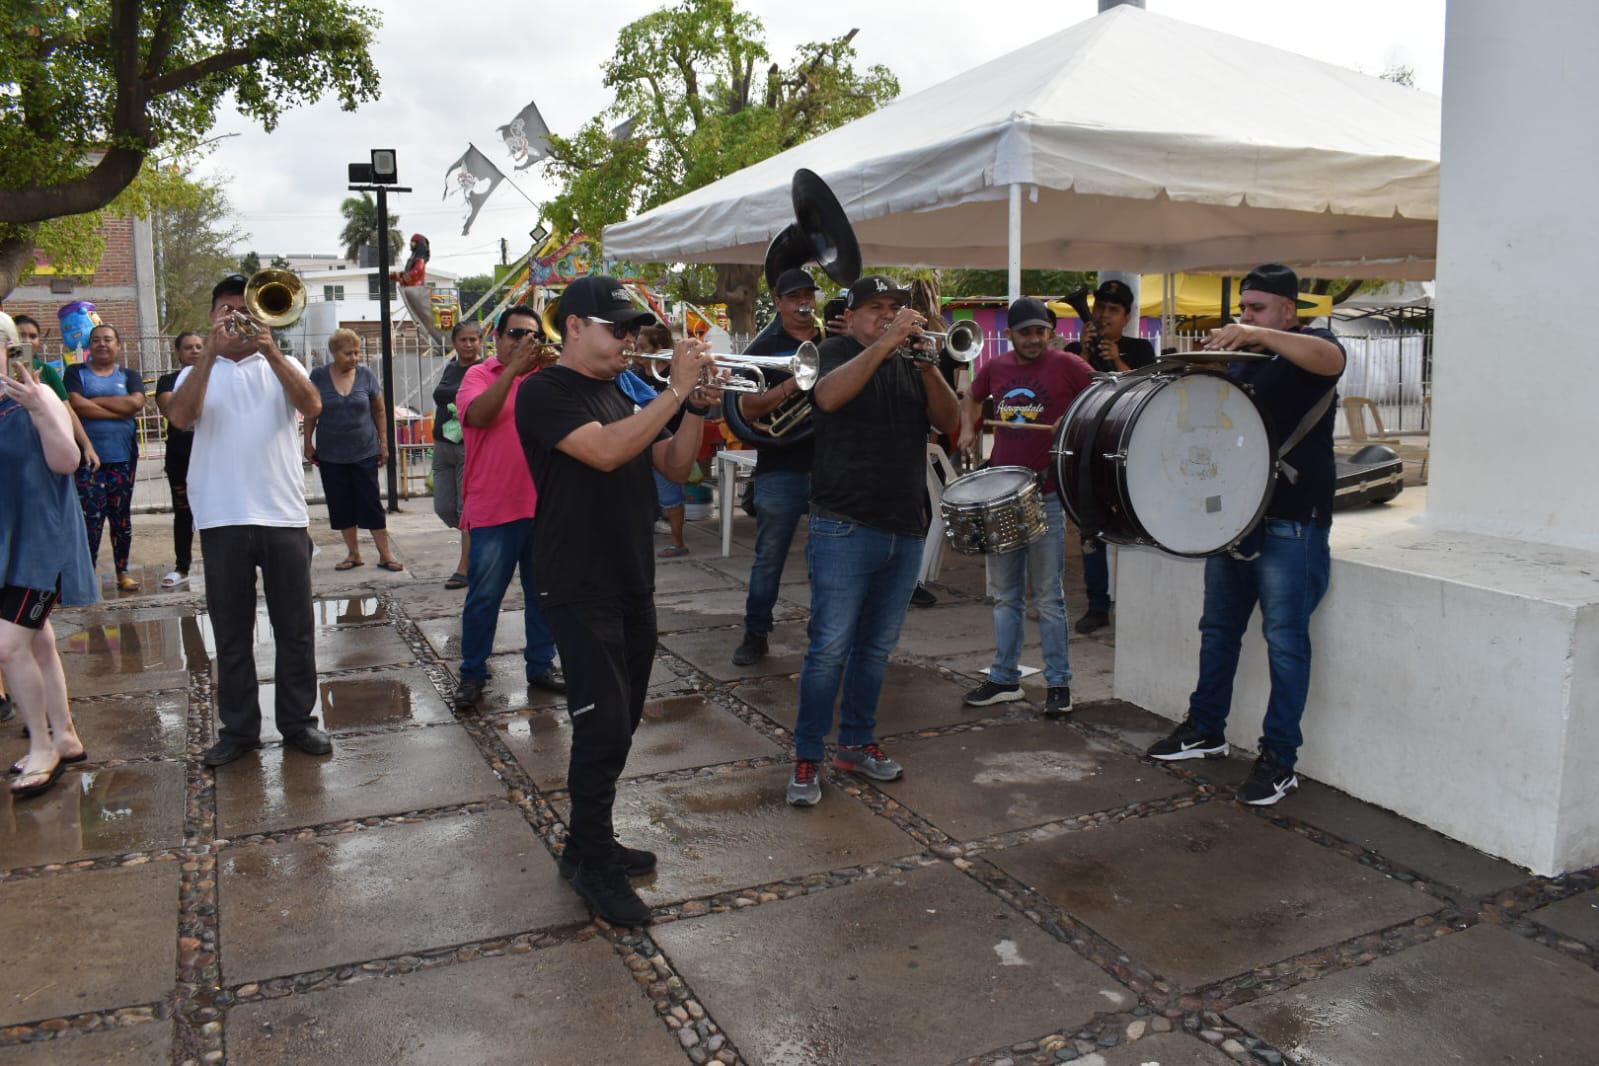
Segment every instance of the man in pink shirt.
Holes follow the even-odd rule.
[[[519,305],[502,312],[495,329],[496,355],[469,368],[456,396],[466,451],[461,528],[472,531],[467,592],[462,621],[462,659],[454,702],[460,711],[475,709],[488,677],[486,661],[492,649],[499,611],[514,570],[519,569],[524,596],[526,678],[530,686],[563,693],[566,685],[553,666],[557,646],[539,609],[532,561],[534,520],[537,496],[515,422],[515,398],[525,378],[554,362],[554,350],[547,345],[538,316],[528,307]]]

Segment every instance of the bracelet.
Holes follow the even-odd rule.
[[[698,416],[703,418],[710,413],[710,406],[700,406],[690,402],[685,406],[685,410],[688,414]]]
[[[672,393],[674,397],[679,404],[683,403],[683,398],[676,388],[676,387],[668,383],[667,387]]]

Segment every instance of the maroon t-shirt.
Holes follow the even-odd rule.
[[[1056,350],[1048,350],[1029,363],[1012,351],[988,362],[978,374],[973,384],[972,395],[979,400],[992,397],[994,404],[995,443],[991,458],[992,466],[1014,465],[1047,472],[1046,488],[1052,491],[1056,482],[1050,456],[1054,434],[1037,429],[1006,429],[1005,423],[1024,423],[1050,427],[1061,418],[1074,398],[1091,382],[1093,371],[1080,357]]]

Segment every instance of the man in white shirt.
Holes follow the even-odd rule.
[[[180,374],[166,415],[173,425],[195,431],[187,489],[205,564],[207,605],[215,637],[218,668],[217,704],[222,724],[219,739],[203,756],[206,766],[220,767],[259,747],[261,716],[254,656],[256,570],[259,566],[275,644],[275,720],[285,744],[312,755],[330,754],[332,743],[315,718],[317,691],[308,521],[297,427],[298,417],[319,415],[322,401],[302,365],[280,352],[269,329],[258,323],[256,336],[239,336],[236,314],[244,315],[245,276],[236,274],[224,278],[213,290],[212,329],[198,361]]]

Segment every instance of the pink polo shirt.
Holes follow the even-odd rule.
[[[467,425],[465,414],[474,400],[488,390],[507,367],[496,356],[483,360],[468,369],[460,385],[456,400],[463,430],[466,452],[461,527],[467,529],[498,525],[535,517],[537,494],[515,424],[516,398],[526,377],[515,382],[491,427],[484,430]]]

